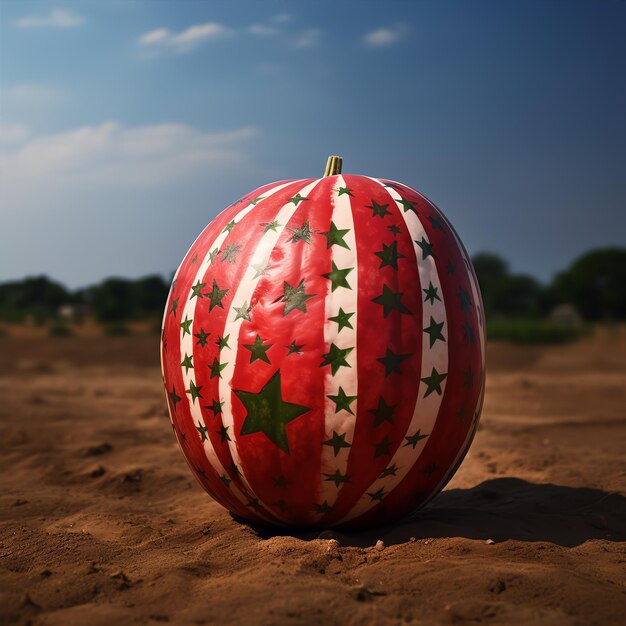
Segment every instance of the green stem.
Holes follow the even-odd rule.
[[[324,177],[337,175],[341,173],[342,167],[342,158],[339,156],[329,156],[327,162]]]

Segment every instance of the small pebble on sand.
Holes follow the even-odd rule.
[[[383,541],[379,539],[376,543],[375,546],[376,550],[380,551],[384,550],[385,546],[385,544]]]

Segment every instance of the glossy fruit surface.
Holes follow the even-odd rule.
[[[223,211],[195,241],[175,275],[164,318],[162,349],[163,375],[173,427],[187,462],[207,492],[232,512],[249,520],[296,526],[366,526],[395,520],[422,505],[445,485],[463,459],[478,424],[484,390],[484,322],[479,290],[468,256],[449,222],[431,202],[409,187],[387,180],[347,174],[269,184],[252,192]]]

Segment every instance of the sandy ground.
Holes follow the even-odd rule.
[[[224,624],[624,624],[626,600],[626,332],[615,329],[566,348],[517,348],[498,343],[489,347],[488,389],[482,423],[470,454],[449,486],[429,507],[402,524],[362,533],[281,535],[239,524],[204,494],[191,475],[175,443],[165,411],[154,337],[0,338],[0,503],[0,602],[2,623],[123,625],[141,623]],[[385,549],[373,547],[380,538]]]

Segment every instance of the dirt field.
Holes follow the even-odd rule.
[[[0,338],[0,468],[1,472],[0,569],[1,619],[4,624],[114,625],[168,622],[175,624],[543,624],[624,624],[626,604],[626,332],[615,329],[566,348],[517,348],[498,343],[489,347],[488,389],[482,423],[470,454],[445,492],[414,518],[399,525],[362,533],[280,536],[239,524],[204,494],[188,470],[169,427],[158,368],[156,337]],[[379,538],[386,544],[382,551],[373,546]]]

